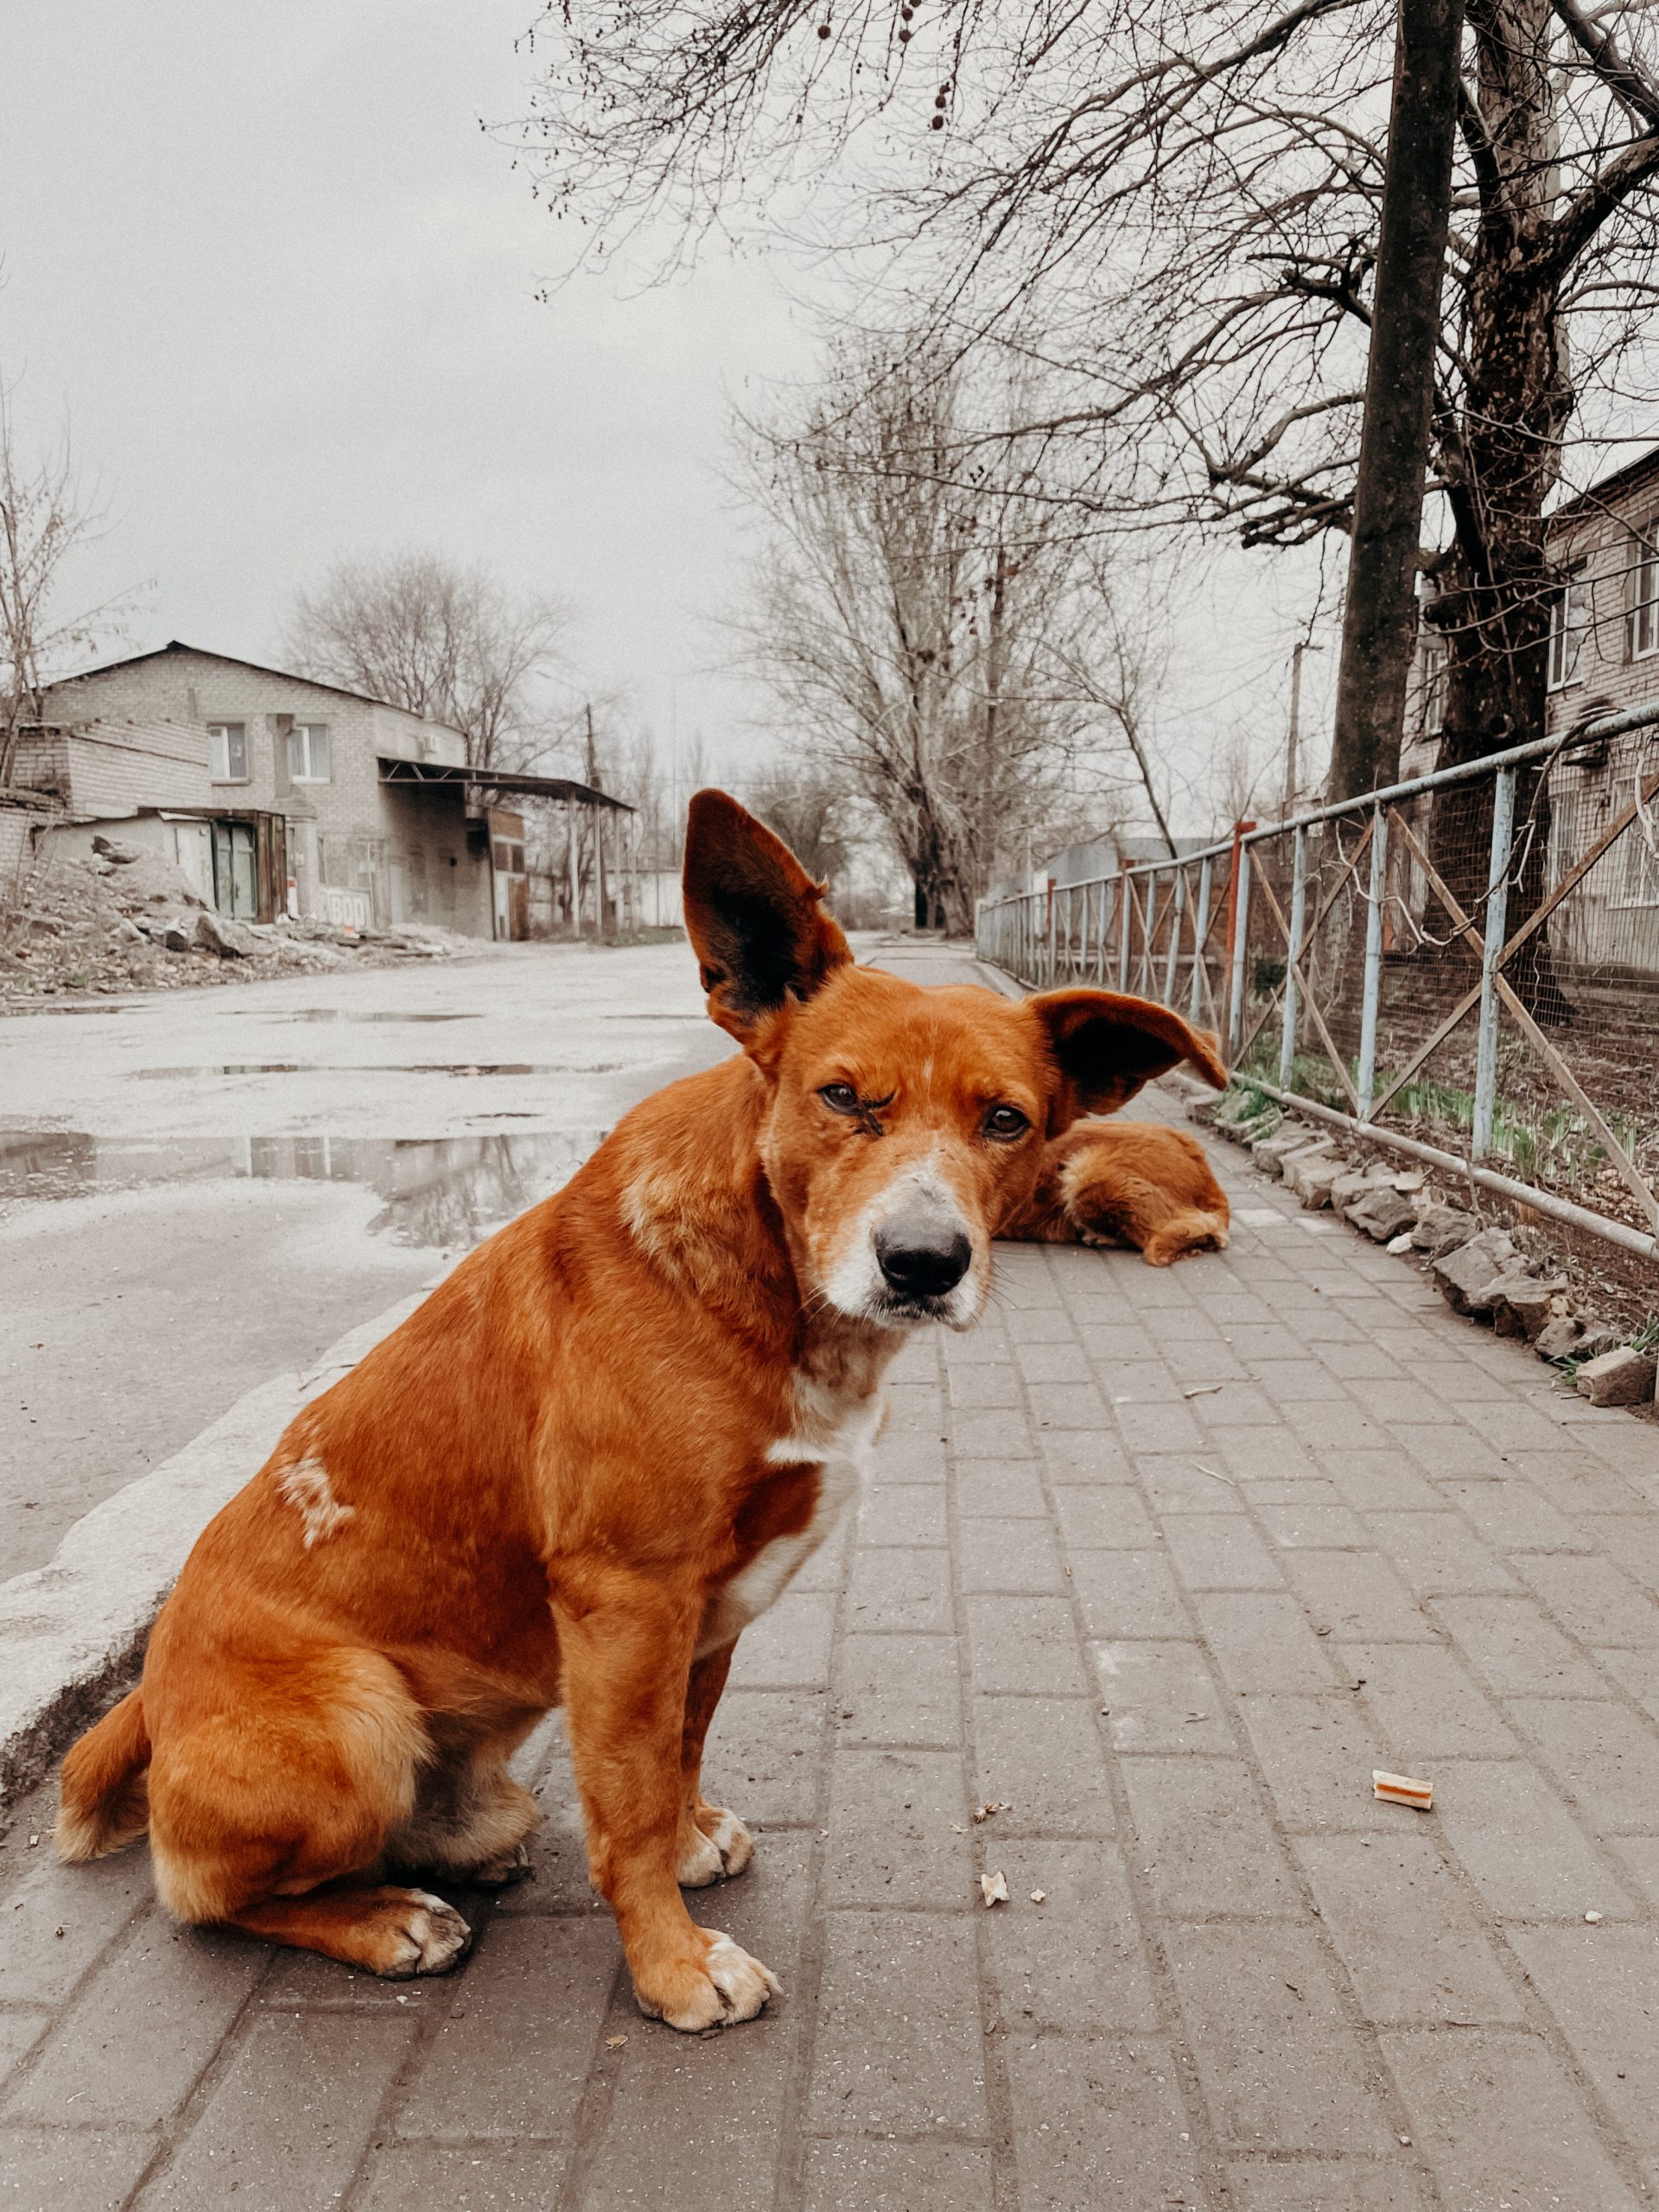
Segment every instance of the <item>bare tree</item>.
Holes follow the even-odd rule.
[[[818,181],[801,222],[833,244],[880,240],[929,314],[924,342],[936,347],[1003,343],[1045,367],[1045,406],[1017,424],[1012,449],[994,425],[951,458],[962,477],[1002,449],[1021,450],[1031,434],[1077,445],[1072,501],[1092,502],[1104,528],[1196,522],[1236,533],[1249,546],[1291,545],[1349,527],[1372,299],[1395,13],[1371,0],[1147,0],[1076,9],[1067,0],[968,0],[950,10],[803,10],[791,0],[561,0],[546,23],[555,49],[531,141],[541,146],[545,187],[613,245],[617,228],[648,210],[737,219],[786,180]],[[1543,516],[1576,442],[1600,435],[1626,394],[1650,391],[1643,353],[1659,289],[1659,8],[1632,0],[1469,0],[1430,463],[1446,543],[1427,555],[1449,651],[1445,757],[1475,758],[1541,734],[1549,607],[1560,586],[1545,552]]]
[[[736,620],[753,665],[791,715],[814,759],[837,772],[875,811],[912,880],[917,926],[966,927],[976,897],[1017,840],[1047,820],[1098,760],[1103,701],[1074,679],[1105,607],[1084,541],[1058,510],[1032,496],[1036,477],[995,485],[963,480],[955,461],[975,404],[960,366],[907,354],[880,365],[855,340],[836,347],[824,385],[794,417],[747,426],[747,489],[772,526],[747,611]]]
[[[466,736],[468,763],[481,769],[524,768],[555,742],[545,691],[564,668],[563,645],[571,622],[570,607],[556,597],[513,597],[486,569],[464,567],[439,554],[410,551],[381,559],[345,562],[335,567],[315,591],[296,593],[284,638],[298,672],[380,698],[457,728]]]
[[[119,633],[132,601],[130,592],[67,616],[60,610],[65,566],[75,552],[96,538],[104,517],[83,495],[67,441],[31,466],[19,456],[10,390],[0,381],[0,785],[11,780],[22,728],[40,720],[44,686],[73,661]]]
[[[858,799],[849,778],[824,764],[810,762],[798,765],[773,763],[748,781],[743,794],[745,803],[786,842],[811,877],[835,887],[842,878],[859,841],[855,821]]]

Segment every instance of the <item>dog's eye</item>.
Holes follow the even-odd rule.
[[[860,1109],[859,1097],[852,1085],[843,1083],[832,1083],[821,1088],[817,1095],[832,1111],[843,1115],[856,1114]]]
[[[1020,1110],[1010,1105],[994,1106],[986,1115],[983,1126],[986,1134],[995,1138],[1011,1140],[1023,1135],[1030,1126],[1028,1119]]]

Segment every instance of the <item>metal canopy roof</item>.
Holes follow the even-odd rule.
[[[626,802],[572,779],[521,772],[480,768],[467,765],[412,760],[397,756],[377,755],[380,783],[389,785],[473,785],[500,791],[538,796],[629,812],[636,810]]]

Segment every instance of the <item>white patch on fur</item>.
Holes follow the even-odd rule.
[[[712,1840],[721,1854],[724,1865],[741,1841],[748,1841],[748,1834],[743,1822],[729,1810],[723,1810],[713,1833]]]
[[[774,1466],[817,1465],[820,1486],[811,1517],[801,1531],[770,1541],[725,1585],[710,1605],[696,1656],[725,1643],[773,1605],[799,1568],[826,1539],[867,1478],[873,1450],[880,1428],[886,1403],[879,1389],[845,1400],[798,1370],[793,1377],[798,1416],[794,1432],[767,1447],[765,1459]]]
[[[850,1227],[842,1256],[823,1285],[827,1301],[851,1318],[875,1321],[893,1327],[912,1325],[893,1317],[886,1304],[891,1294],[875,1251],[875,1238],[883,1224],[911,1200],[923,1198],[955,1215],[974,1247],[974,1255],[967,1272],[941,1302],[938,1318],[953,1329],[964,1330],[977,1321],[989,1288],[988,1254],[982,1267],[980,1243],[956,1193],[939,1168],[937,1147],[922,1160],[900,1172],[867,1205]]]
[[[303,1542],[306,1550],[335,1534],[344,1524],[354,1517],[354,1508],[340,1504],[334,1497],[327,1469],[320,1459],[308,1456],[292,1465],[279,1480],[279,1495],[299,1513],[304,1531]]]
[[[742,1950],[728,1935],[715,1932],[706,1961],[706,1972],[727,2004],[728,2020],[750,2018],[764,2006],[769,1995],[782,1995],[782,1984],[767,1967]]]
[[[440,1897],[413,1889],[408,1892],[411,1907],[405,1927],[406,1943],[386,1972],[391,1979],[444,1972],[467,1948],[471,1940],[470,1929],[462,1916]]]
[[[682,1853],[675,1871],[678,1886],[696,1888],[709,1885],[725,1871],[725,1862],[718,1844],[698,1830],[694,1840]]]

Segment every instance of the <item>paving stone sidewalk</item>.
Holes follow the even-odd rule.
[[[688,2040],[634,2013],[610,1920],[588,1895],[567,1760],[550,1728],[533,1748],[545,1811],[534,1881],[493,1901],[462,1894],[477,1947],[453,1978],[385,1985],[316,1959],[171,1927],[156,1909],[143,1851],[73,1872],[39,1859],[0,1899],[0,2208],[496,2212],[496,2208],[735,2208],[1268,2212],[1624,2212],[1659,2185],[1659,1430],[1560,1393],[1535,1357],[1452,1316],[1414,1268],[1295,1204],[1217,1145],[1236,1213],[1232,1250],[1158,1272],[1128,1253],[1005,1248],[995,1310],[976,1334],[919,1339],[899,1364],[878,1478],[856,1522],[744,1642],[710,1741],[709,1782],[758,1831],[754,1868],[692,1902],[779,1972],[788,1994],[755,2024]],[[1373,1801],[1373,1766],[1432,1777],[1430,1816]],[[1000,1869],[1010,1902],[985,1910],[978,1877]]]

